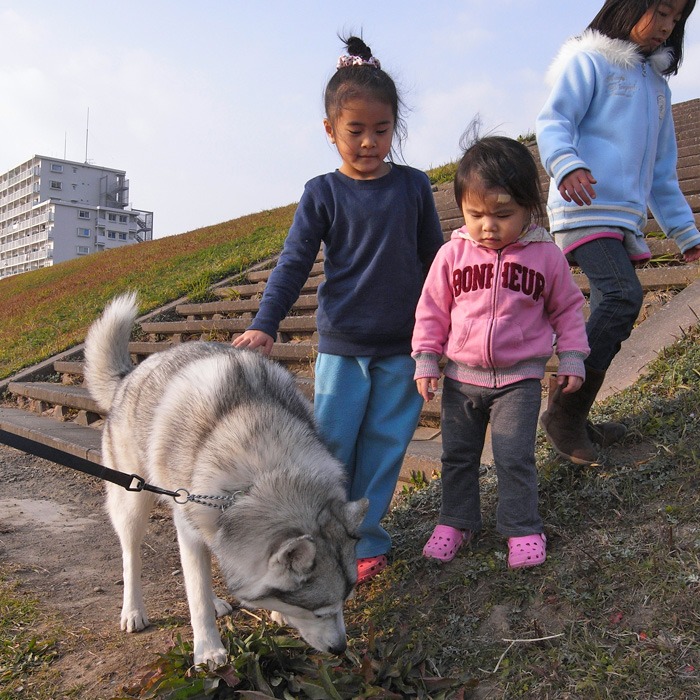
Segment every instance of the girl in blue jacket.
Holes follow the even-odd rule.
[[[380,523],[390,505],[405,452],[415,429],[423,402],[413,386],[414,363],[410,355],[415,310],[424,279],[443,238],[429,180],[423,172],[387,160],[396,137],[404,133],[395,84],[360,38],[351,37],[325,92],[325,131],[343,161],[338,170],[311,179],[306,185],[280,258],[268,281],[257,315],[246,332],[233,341],[235,346],[271,352],[279,324],[301,292],[318,252],[323,245],[325,280],[318,289],[318,355],[315,368],[314,411],[323,437],[336,457],[347,466],[349,498],[369,498],[369,508],[362,525],[356,551],[358,582],[364,582],[386,568],[391,539]]]
[[[581,268],[590,281],[590,317],[586,327],[591,352],[586,362],[586,381],[578,393],[566,395],[557,389],[540,421],[549,441],[557,452],[578,464],[593,464],[597,459],[596,443],[604,446],[622,438],[627,428],[618,422],[594,426],[586,419],[611,362],[631,332],[642,305],[643,293],[633,266],[651,257],[643,235],[648,207],[667,236],[675,240],[687,262],[700,259],[700,236],[691,210],[680,189],[676,173],[677,151],[667,77],[676,74],[681,63],[685,24],[695,5],[695,0],[607,0],[584,33],[566,42],[547,75],[554,87],[536,122],[537,139],[542,161],[551,181],[547,208],[552,234],[570,261]]]

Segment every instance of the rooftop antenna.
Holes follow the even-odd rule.
[[[88,151],[89,129],[89,106],[87,109],[86,128],[85,151],[85,163],[88,164]]]

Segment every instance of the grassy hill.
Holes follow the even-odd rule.
[[[202,294],[211,283],[241,271],[279,252],[293,217],[295,205],[289,205],[178,235],[86,256],[35,271],[0,280],[0,380],[83,341],[88,325],[94,320],[110,298],[125,290],[138,289],[142,313],[183,296]]]

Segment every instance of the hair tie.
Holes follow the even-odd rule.
[[[339,57],[336,68],[338,69],[356,66],[367,65],[377,69],[381,69],[381,65],[378,59],[372,56],[368,59],[365,59],[359,56],[344,54]]]

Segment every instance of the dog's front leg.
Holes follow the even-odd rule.
[[[227,660],[227,652],[223,646],[216,622],[217,608],[215,604],[216,597],[213,592],[211,565],[211,553],[204,542],[185,519],[181,515],[176,521],[182,566],[191,618],[194,640],[194,665],[205,664],[212,668],[225,664]]]
[[[148,514],[154,498],[145,492],[139,493],[129,493],[114,484],[107,484],[107,508],[114,528],[120,540],[122,555],[124,589],[121,617],[121,629],[131,633],[145,629],[149,624],[142,593],[141,574],[142,565],[140,548],[147,525]]]

